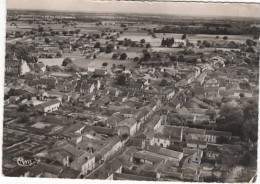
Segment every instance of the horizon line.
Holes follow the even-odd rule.
[[[213,18],[242,18],[259,19],[260,21],[260,17],[248,16],[249,17],[243,16],[239,16],[225,15],[227,16],[221,15],[189,15],[179,14],[161,13],[150,13],[142,12],[144,13],[138,12],[107,12],[89,11],[85,12],[81,10],[78,11],[74,10],[57,10],[39,9],[25,9],[11,8],[7,8],[7,11],[27,11],[31,12],[36,11],[47,12],[51,12],[56,13],[54,12],[65,13],[77,13],[88,14],[86,13],[93,14],[128,14],[147,15],[158,15],[177,16],[193,17],[200,18],[198,17],[204,18],[208,18],[206,17]],[[252,3],[248,2],[251,4],[259,4],[257,3]],[[240,3],[238,2],[233,2],[236,3]],[[181,1],[179,2],[183,2],[185,1]]]

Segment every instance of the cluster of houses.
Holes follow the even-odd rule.
[[[5,156],[38,158],[40,162],[30,167],[22,167],[17,165],[13,159],[4,157],[3,169],[5,176],[100,179],[115,180],[143,180],[148,181],[165,180],[200,181],[204,166],[203,159],[210,159],[215,161],[220,157],[220,153],[214,150],[226,149],[221,142],[230,142],[235,138],[228,132],[214,130],[221,106],[215,105],[225,100],[234,105],[238,105],[237,101],[244,98],[249,99],[258,99],[257,87],[251,80],[250,72],[245,66],[226,67],[226,60],[222,57],[212,53],[205,64],[198,60],[196,65],[179,62],[175,65],[170,67],[161,66],[157,67],[146,66],[135,63],[136,67],[128,68],[122,65],[114,65],[111,69],[106,66],[91,68],[87,70],[74,72],[65,70],[63,72],[48,70],[42,62],[31,63],[17,59],[14,52],[12,58],[5,62],[5,69],[4,108],[5,112],[4,123],[4,141],[3,150]],[[59,44],[45,44],[41,43],[35,48],[39,58],[47,54],[56,57],[57,52],[61,52]],[[59,20],[74,20],[74,17],[32,15],[28,16],[22,15],[16,19],[23,20],[42,20],[46,21]],[[93,57],[101,48],[95,48],[93,42],[77,48],[87,58]],[[63,52],[72,52],[72,45],[76,40],[71,40],[68,47],[63,49]],[[185,46],[183,40],[176,40],[173,47]],[[212,167],[218,167],[217,163]]]

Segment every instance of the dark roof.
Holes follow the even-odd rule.
[[[28,172],[28,168],[27,167],[23,167],[19,166],[15,168],[5,174],[5,176],[19,177],[27,172]]]
[[[210,130],[206,130],[205,134],[210,135],[222,136],[226,136],[230,137],[231,135],[231,133],[229,132],[220,131]]]
[[[174,126],[166,125],[164,128],[163,133],[164,131],[164,135],[169,136],[173,138],[177,138],[180,139],[182,138],[182,134],[183,128],[179,126]]]
[[[203,145],[207,145],[207,142],[202,140],[190,139],[186,141],[188,142],[186,143],[191,144],[196,144]]]
[[[92,126],[91,129],[96,132],[99,133],[109,135],[114,135],[116,133],[115,129],[103,127],[97,126]]]
[[[61,178],[67,178],[72,179],[76,178],[80,175],[80,171],[79,171],[72,169],[68,168],[64,168],[61,172],[58,177]]]
[[[174,158],[179,158],[179,157],[182,153],[183,152],[179,152],[163,148],[162,148],[155,146],[147,146],[145,149],[151,152],[156,153],[160,155],[162,155]]]
[[[191,128],[185,127],[183,131],[183,132],[187,134],[187,133],[200,134],[205,134],[205,131],[207,130],[203,129]]]
[[[115,173],[115,180],[130,180],[145,181],[155,181],[158,179],[148,177],[135,175],[129,174],[119,173]]]

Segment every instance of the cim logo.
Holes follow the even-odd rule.
[[[41,160],[36,158],[30,159],[25,159],[22,157],[17,157],[19,158],[15,158],[12,160],[16,161],[19,166],[30,167],[34,165],[37,165],[40,161]]]

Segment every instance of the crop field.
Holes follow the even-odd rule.
[[[44,64],[48,66],[52,66],[56,65],[61,66],[64,59],[65,58],[39,58],[38,61],[43,63]]]
[[[118,40],[131,39],[132,41],[136,41],[139,42],[143,39],[145,39],[145,41],[150,43],[153,46],[160,46],[161,42],[161,39],[155,38],[153,38],[153,37],[143,33],[139,33],[135,34],[133,31],[133,33],[129,33],[125,34],[125,33],[118,38]]]
[[[130,60],[115,60],[111,59],[113,54],[114,53],[110,53],[108,54],[103,53],[96,58],[97,59],[93,59],[77,58],[72,62],[78,66],[85,68],[90,68],[94,69],[97,68],[101,68],[103,63],[105,62],[108,63],[107,68],[108,71],[111,71],[111,68],[113,64],[118,65],[120,64],[128,67],[133,66],[136,64]],[[128,53],[127,54],[128,56]]]
[[[198,34],[187,34],[187,37],[186,37],[190,42],[195,43],[199,40],[203,41],[204,40],[211,41],[215,41],[216,43],[220,43],[233,41],[239,43],[246,43],[244,42],[248,39],[252,39],[252,36],[248,35],[227,35],[228,39],[229,40],[223,40],[223,37],[226,35],[216,35]],[[183,34],[165,33],[156,33],[156,37],[161,39],[166,38],[171,38],[173,37],[175,39],[181,39],[182,35]],[[217,40],[216,36],[220,36],[219,37]]]

